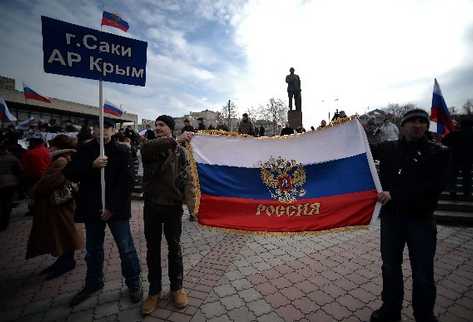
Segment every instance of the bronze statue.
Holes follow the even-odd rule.
[[[288,85],[287,89],[289,100],[289,109],[292,110],[292,99],[294,96],[296,111],[301,111],[301,82],[299,76],[296,74],[294,74],[295,69],[292,66],[290,69],[290,74],[286,76],[286,82]]]

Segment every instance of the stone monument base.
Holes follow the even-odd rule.
[[[291,111],[292,110],[288,111],[288,120],[290,127],[294,129],[295,130],[298,128],[302,127],[302,112],[300,111],[293,110]]]

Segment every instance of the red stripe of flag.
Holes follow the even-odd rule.
[[[346,226],[369,225],[377,197],[376,190],[360,192],[306,199],[300,199],[290,204],[285,204],[272,200],[259,200],[240,198],[209,196],[204,193],[201,197],[198,219],[200,224],[211,226],[242,230],[261,231],[313,231],[337,228]],[[224,215],[231,208],[231,215]]]

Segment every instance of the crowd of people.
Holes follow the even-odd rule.
[[[143,176],[145,235],[147,242],[150,289],[148,298],[143,305],[143,313],[152,312],[157,304],[161,287],[161,235],[163,231],[169,246],[171,287],[177,307],[184,307],[187,303],[187,295],[182,286],[183,274],[182,253],[180,243],[182,208],[184,201],[192,210],[194,199],[189,170],[189,163],[184,149],[179,147],[172,135],[174,128],[174,121],[171,117],[163,115],[156,120],[156,129],[142,138],[130,127],[116,130],[113,120],[105,119],[103,130],[105,154],[100,156],[99,128],[82,127],[75,138],[61,133],[46,143],[42,135],[32,135],[28,140],[28,149],[23,149],[18,143],[20,134],[11,127],[2,132],[0,138],[0,189],[2,193],[1,216],[1,230],[7,229],[15,197],[23,192],[30,200],[29,211],[33,220],[26,253],[27,259],[46,254],[56,257],[54,264],[42,270],[40,274],[46,274],[46,279],[53,279],[76,268],[75,251],[85,248],[87,269],[84,288],[71,299],[71,306],[77,305],[104,287],[103,267],[104,257],[103,245],[106,225],[110,229],[120,254],[122,274],[128,287],[131,301],[135,303],[142,300],[143,294],[139,261],[130,228],[131,208],[131,190],[136,172],[133,161],[138,149],[141,149],[144,171]],[[178,140],[182,145],[189,141],[191,132],[184,132]],[[101,199],[102,194],[101,173],[104,168],[105,194],[105,204]],[[84,223],[85,237],[75,224]]]
[[[83,126],[75,138],[61,133],[46,143],[41,136],[30,136],[28,149],[24,150],[18,143],[18,134],[10,127],[0,135],[0,154],[1,230],[7,229],[15,195],[25,195],[31,199],[29,208],[33,221],[27,248],[26,258],[47,254],[57,257],[56,262],[42,271],[49,280],[75,269],[75,252],[85,247],[87,270],[84,288],[71,299],[71,306],[77,305],[104,287],[103,265],[105,228],[109,227],[119,252],[123,277],[128,287],[131,301],[137,303],[143,298],[139,260],[130,227],[131,209],[131,190],[136,172],[133,162],[139,149],[142,157],[144,202],[143,215],[146,244],[149,288],[142,310],[146,316],[158,308],[162,289],[161,244],[163,232],[168,246],[168,267],[172,299],[178,308],[187,306],[187,294],[183,287],[183,264],[181,244],[183,205],[194,215],[195,193],[190,173],[189,158],[184,146],[190,142],[195,130],[187,119],[183,128],[177,131],[174,118],[163,114],[155,120],[155,128],[148,127],[142,137],[130,127],[116,130],[113,120],[106,119],[104,123],[104,138],[105,156],[100,156],[99,129]],[[379,175],[384,190],[377,197],[382,206],[381,215],[381,247],[383,286],[382,307],[373,313],[371,321],[396,321],[400,319],[403,298],[402,255],[405,244],[409,248],[413,283],[413,305],[416,321],[431,322],[436,321],[433,311],[436,294],[433,267],[436,244],[436,229],[433,214],[441,192],[450,178],[455,178],[459,172],[463,175],[464,196],[471,196],[471,169],[473,161],[473,122],[464,120],[458,129],[443,138],[443,145],[428,138],[429,116],[424,110],[416,109],[407,112],[402,118],[399,128],[387,119],[381,128],[382,140],[370,144],[374,158],[379,161]],[[239,133],[250,135],[264,135],[264,128],[256,129],[245,113],[238,127]],[[105,189],[105,204],[102,201],[101,171],[104,171]],[[280,135],[291,135],[295,131],[287,125]],[[84,223],[85,237],[75,224]],[[448,172],[451,153],[453,157],[453,172]],[[197,129],[208,129],[201,118]],[[318,128],[327,126],[324,120]],[[181,132],[176,138],[174,132]]]

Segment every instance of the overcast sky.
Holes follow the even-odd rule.
[[[95,1],[67,0],[62,1],[2,0],[0,4],[0,75],[15,78],[19,90],[23,81],[43,95],[94,105],[98,100],[97,81],[43,73],[42,61],[41,15],[100,30],[102,9],[120,14],[131,25],[128,34],[113,28],[103,27],[106,31],[148,42],[147,84],[145,88],[118,84],[106,83],[104,87],[105,98],[142,118],[151,119],[162,113],[178,116],[207,108],[217,110],[230,99],[238,105],[240,114],[275,97],[287,101],[285,77],[290,67],[294,67],[302,82],[302,106],[305,126],[316,125],[338,106],[350,114],[384,106],[390,103],[414,103],[426,109],[430,109],[433,81],[437,77],[448,106],[461,106],[469,98],[473,98],[473,0],[467,0],[383,0],[353,1],[349,0],[285,1],[182,0],[178,1],[149,0]]]

